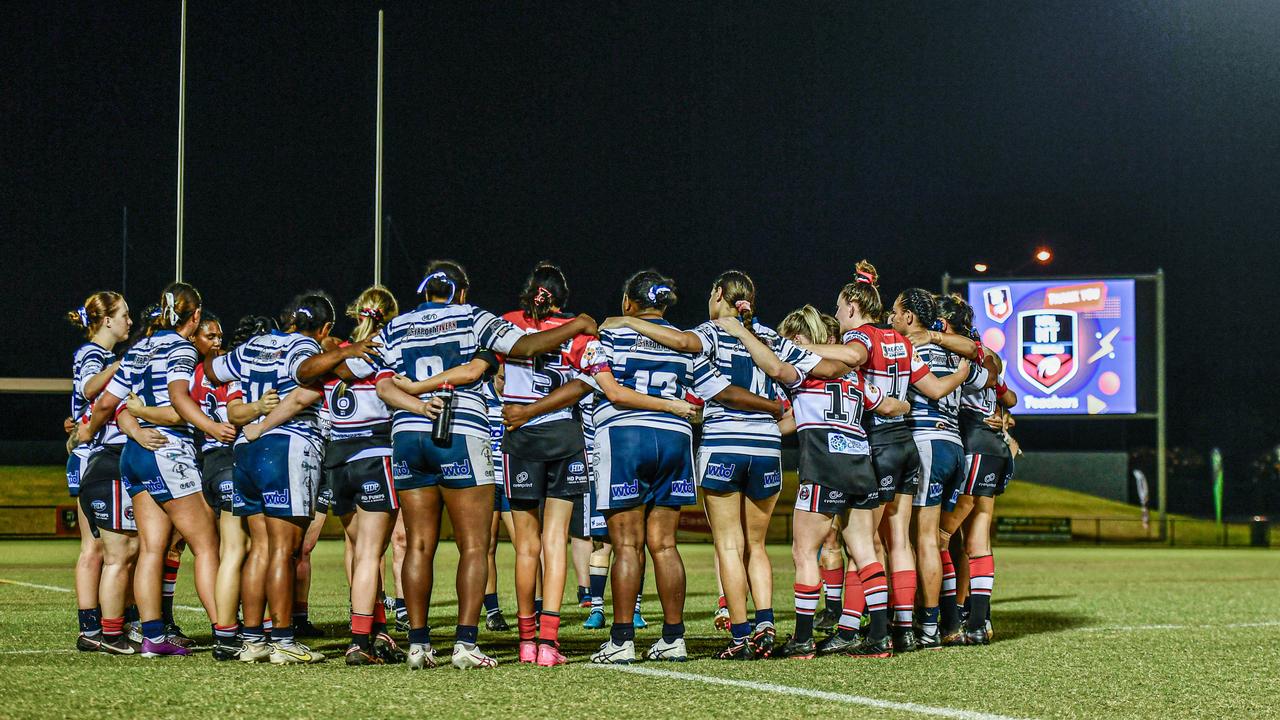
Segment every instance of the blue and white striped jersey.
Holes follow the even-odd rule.
[[[490,432],[490,445],[495,477],[502,477],[503,467],[503,440],[505,432],[503,413],[503,404],[491,380],[482,383],[482,393],[485,400]]]
[[[93,402],[85,396],[85,388],[90,379],[105,369],[117,359],[112,352],[90,341],[77,349],[73,361],[73,390],[71,400],[71,416],[77,423],[90,414]],[[127,437],[119,429],[112,418],[102,428],[96,437],[92,439],[88,445],[91,450],[102,445],[116,445],[126,443]]]
[[[962,393],[986,385],[988,372],[979,363],[970,363],[969,376],[962,385],[951,393],[937,400],[933,400],[917,391],[914,385],[908,390],[908,397],[911,407],[907,422],[915,440],[942,440],[961,444],[958,416]],[[959,356],[934,344],[926,344],[916,347],[916,352],[936,377],[948,377],[955,372],[961,360]]]
[[[377,368],[358,358],[347,361],[348,367],[358,378],[376,374],[378,380],[401,374],[418,381],[470,362],[481,348],[505,355],[525,333],[520,328],[482,309],[469,305],[424,302],[412,311],[393,318],[379,333],[380,357]],[[455,388],[453,433],[489,439],[490,429],[484,396],[481,390],[482,380],[468,386]],[[398,410],[393,413],[392,434],[405,431],[430,432],[434,421],[417,414]],[[420,399],[428,400],[432,394],[423,394]]]
[[[124,399],[131,392],[139,396],[145,405],[152,407],[172,406],[168,386],[172,381],[187,380],[189,392],[198,358],[194,345],[173,330],[162,330],[141,340],[127,351],[107,389],[112,395]],[[185,423],[177,426],[157,426],[139,419],[141,427],[152,427],[169,436],[185,439],[194,439],[194,428]]]
[[[630,329],[602,331],[599,341],[591,344],[584,356],[583,366],[590,369],[609,369],[620,384],[642,394],[669,399],[684,399],[688,391],[704,400],[709,400],[730,385],[729,380],[719,374],[703,354],[689,355],[670,349]],[[597,401],[594,417],[596,430],[606,430],[613,427],[637,426],[674,431],[692,435],[691,426],[687,420],[669,413],[624,409],[615,406],[604,396]],[[671,327],[664,319],[651,319],[654,323]]]
[[[256,336],[228,353],[218,357],[212,363],[213,374],[219,382],[239,381],[245,403],[254,403],[273,388],[282,399],[298,387],[297,370],[305,360],[322,352],[319,342],[305,335],[274,330],[267,334]],[[318,400],[285,423],[264,434],[292,434],[320,442],[324,439],[318,416],[322,401]]]
[[[734,409],[709,400],[704,411],[702,446],[724,451],[750,454],[761,449],[769,450],[773,454],[780,452],[780,432],[773,417],[768,414]],[[700,338],[704,355],[721,375],[735,385],[774,401],[783,395],[779,386],[758,367],[743,344],[713,321],[707,321],[694,328],[693,332]],[[821,357],[797,346],[766,326],[756,323],[753,328],[758,338],[783,361],[794,366],[803,380],[821,361]]]

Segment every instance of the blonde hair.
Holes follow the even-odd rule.
[[[124,300],[122,295],[113,291],[99,291],[90,295],[79,308],[68,312],[65,316],[69,323],[82,329],[85,338],[91,338],[100,329],[104,320],[116,312]]]
[[[398,304],[393,294],[382,285],[373,285],[363,291],[346,309],[346,315],[356,321],[356,325],[351,334],[351,342],[360,342],[377,333],[386,322],[398,315]]]
[[[810,339],[814,344],[825,344],[830,342],[830,330],[822,314],[813,305],[806,305],[786,315],[778,326],[778,333],[787,338],[793,338],[797,335],[803,335]]]
[[[878,290],[878,274],[875,267],[868,260],[859,260],[855,267],[856,277],[855,281],[845,285],[840,292],[840,297],[851,304],[856,305],[865,316],[873,322],[882,322],[884,317],[884,310],[883,303]]]

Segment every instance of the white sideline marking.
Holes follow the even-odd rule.
[[[68,593],[75,591],[71,588],[38,584],[0,578],[0,584],[6,584],[50,591]],[[183,610],[203,613],[205,608],[201,607],[175,604],[173,608]]]
[[[15,655],[38,654],[57,654],[75,652],[74,650],[64,649],[26,649],[22,650],[10,650],[0,651],[0,655]]]
[[[963,720],[1017,720],[1008,716],[944,707],[938,707],[906,702],[898,702],[846,694],[767,683],[731,679],[699,674],[661,670],[623,665],[591,665],[591,667],[614,670],[627,673],[735,687],[763,692],[790,695],[875,708]]]
[[[1157,624],[1124,626],[1102,626],[1077,628],[1076,631],[1083,632],[1115,632],[1161,630],[1207,629],[1226,628],[1251,628],[1274,627],[1280,626],[1280,621],[1264,621],[1262,622],[1247,622],[1212,625]]]

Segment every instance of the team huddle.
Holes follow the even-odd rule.
[[[191,654],[193,643],[173,620],[173,591],[184,548],[195,557],[195,588],[212,627],[216,661],[318,663],[326,658],[300,641],[322,633],[309,621],[310,554],[330,511],[343,522],[350,609],[349,665],[405,663],[410,667],[489,668],[498,663],[478,645],[481,613],[488,632],[510,631],[497,600],[496,548],[500,522],[513,541],[519,662],[547,666],[565,664],[558,633],[570,555],[578,577],[578,605],[591,608],[584,627],[609,631],[591,663],[634,663],[645,574],[652,574],[661,604],[662,634],[642,655],[645,660],[685,661],[685,568],[675,540],[681,511],[701,497],[712,534],[720,596],[715,623],[730,636],[719,659],[809,658],[834,654],[869,657],[990,641],[994,566],[990,538],[995,499],[1010,481],[1017,445],[1008,434],[1015,397],[1001,382],[1002,364],[973,335],[971,307],[958,298],[908,288],[886,306],[874,267],[863,260],[829,316],[808,305],[789,313],[774,330],[757,321],[755,284],[744,272],[726,270],[711,285],[706,323],[681,331],[663,318],[678,298],[673,281],[652,270],[626,280],[620,316],[603,321],[566,312],[569,285],[561,269],[545,261],[534,268],[513,311],[500,316],[469,304],[470,279],[458,263],[438,260],[427,266],[413,310],[403,312],[386,288],[370,286],[346,309],[356,326],[346,341],[331,335],[338,312],[325,292],[304,292],[275,319],[254,315],[240,319],[229,341],[193,286],[175,282],[133,322],[123,296],[97,291],[68,317],[89,339],[75,354],[67,478],[80,509],[81,549],[76,571],[80,651],[150,657]],[[799,448],[799,486],[792,515],[795,631],[779,639],[772,604],[774,571],[764,541],[782,486],[782,436],[795,433]],[[435,558],[446,508],[456,546],[457,623],[450,656],[438,658],[429,623]],[[407,652],[388,633],[389,621],[408,636]],[[612,623],[605,621],[605,586],[611,589]],[[394,577],[382,577],[389,547]]]

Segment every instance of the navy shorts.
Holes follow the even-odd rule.
[[[74,498],[79,494],[82,476],[87,466],[88,460],[92,453],[88,445],[80,445],[69,455],[66,466],[66,473],[69,495]]]
[[[494,483],[494,512],[503,513],[507,513],[511,512],[510,502],[505,492],[503,483]]]
[[[430,432],[405,431],[393,434],[392,468],[395,490],[399,492],[438,485],[450,489],[460,489],[495,484],[490,439],[454,433],[450,448],[440,448],[433,444]]]
[[[958,442],[935,440],[916,440],[921,466],[921,480],[912,504],[917,507],[932,507],[941,505],[945,511],[953,510],[960,495],[964,476],[964,449]]]
[[[704,446],[698,451],[698,483],[703,490],[722,493],[735,492],[744,494],[754,500],[761,500],[780,493],[782,481],[780,453],[776,451],[764,451],[757,455],[735,452],[727,452]]]
[[[239,443],[235,449],[235,483],[234,512],[238,517],[264,514],[271,517],[309,519],[314,516],[316,497],[323,459],[323,449],[319,441],[291,433],[283,432],[265,435],[256,441]]]
[[[131,497],[145,491],[159,504],[204,491],[193,440],[186,438],[170,438],[168,444],[154,452],[143,447],[131,439],[127,441],[121,455],[120,466],[120,476],[125,482]]]
[[[696,503],[694,484],[691,437],[681,432],[638,426],[599,428],[595,435],[595,451],[598,473],[595,491],[597,505],[602,513],[642,506],[682,507]]]

